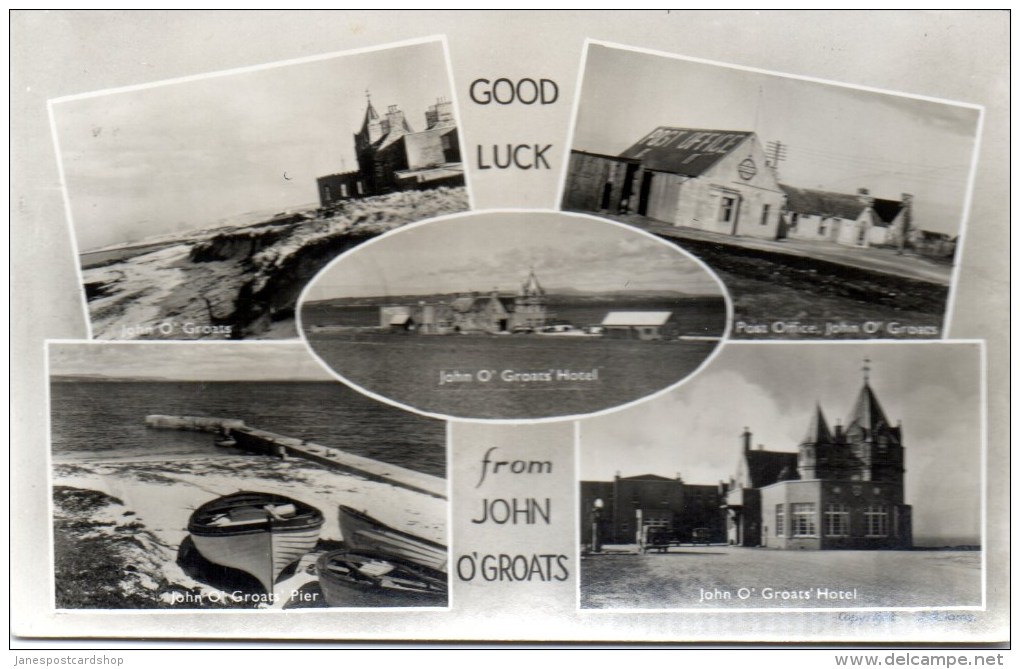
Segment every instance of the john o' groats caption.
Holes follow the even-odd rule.
[[[541,479],[553,473],[554,464],[552,460],[519,459],[495,446],[487,449],[479,464],[478,479],[475,489],[483,494],[470,521],[474,525],[493,527],[496,531],[509,532],[520,526],[551,525],[553,518],[553,506],[551,497],[502,497],[492,492],[511,479],[517,482],[523,477],[528,477],[528,489],[541,490],[543,483]],[[561,582],[569,579],[568,556],[555,552],[501,553],[471,551],[461,553],[456,560],[456,574],[460,580],[468,582]],[[514,489],[520,489],[520,485],[513,485]]]

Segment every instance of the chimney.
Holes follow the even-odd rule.
[[[752,435],[748,428],[745,426],[743,434],[742,432],[743,450],[748,453],[751,449]]]
[[[388,126],[389,134],[396,136],[400,136],[407,134],[408,130],[403,111],[400,111],[397,105],[389,105],[386,114],[386,123]]]
[[[452,104],[446,97],[438,97],[436,104],[429,107],[426,112],[426,116],[427,128],[430,129],[439,125],[452,125],[454,120],[452,108]]]
[[[868,188],[857,188],[857,197],[860,202],[866,207],[870,207],[874,205],[874,198],[871,196]]]
[[[834,426],[834,440],[838,443],[842,442],[843,436],[843,432],[841,423],[838,418]]]
[[[762,444],[758,444],[757,449],[759,451],[763,451],[764,449],[764,445]]]

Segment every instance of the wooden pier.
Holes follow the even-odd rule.
[[[447,499],[445,479],[346,452],[341,450],[247,426],[242,420],[204,417],[151,415],[145,418],[146,426],[154,428],[204,431],[225,434],[233,438],[237,447],[246,451],[282,458],[293,456],[300,457],[331,467],[356,474],[371,480],[379,481],[442,499]]]

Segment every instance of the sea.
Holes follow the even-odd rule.
[[[337,382],[273,382],[251,381],[196,382],[162,381],[97,381],[77,380],[54,380],[51,384],[51,441],[54,460],[123,459],[150,457],[223,456],[233,451],[215,446],[212,433],[147,428],[144,417],[151,414],[183,415],[241,419],[250,426],[317,443],[440,477],[446,477],[446,423],[403,411],[364,396]]]

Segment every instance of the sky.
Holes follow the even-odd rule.
[[[417,295],[496,290],[502,293],[515,293],[533,268],[540,283],[549,293],[561,288],[598,292],[622,290],[672,290],[701,295],[721,295],[720,283],[695,260],[677,248],[631,228],[597,219],[549,212],[507,213],[484,213],[442,220],[402,229],[347,253],[324,270],[304,295],[307,301],[347,297]]]
[[[786,159],[779,163],[780,182],[793,186],[851,193],[864,186],[874,197],[899,200],[903,193],[914,194],[914,224],[924,229],[957,235],[960,228],[979,115],[975,108],[924,100],[636,52],[594,44],[589,47],[572,148],[616,156],[659,126],[756,132],[763,146],[774,140],[787,145]]]
[[[794,452],[807,430],[815,402],[819,403],[831,428],[838,421],[844,424],[863,383],[863,358],[870,359],[869,382],[891,424],[902,420],[906,464],[905,486],[906,502],[913,505],[915,537],[965,538],[978,544],[980,522],[981,398],[979,347],[975,343],[831,344],[777,344],[729,342],[699,374],[676,389],[635,407],[582,421],[580,437],[581,480],[612,480],[616,472],[625,477],[646,474],[674,477],[678,472],[688,484],[715,484],[735,474],[745,425],[752,432],[754,448],[761,443],[766,450]]]
[[[249,380],[266,381],[332,381],[333,377],[309,355],[307,348],[301,342],[273,343],[163,343],[122,344],[54,343],[49,346],[49,372],[53,376],[101,375],[113,378],[142,378],[202,381]]]
[[[425,129],[424,111],[441,96],[451,99],[449,75],[441,41],[431,42],[213,76],[185,82],[156,84],[142,89],[55,101],[52,111],[69,200],[80,252],[164,234],[211,227],[249,212],[273,213],[317,202],[316,177],[357,168],[353,138],[363,122],[369,89],[373,106],[383,115],[389,105],[398,105],[415,132]]]

